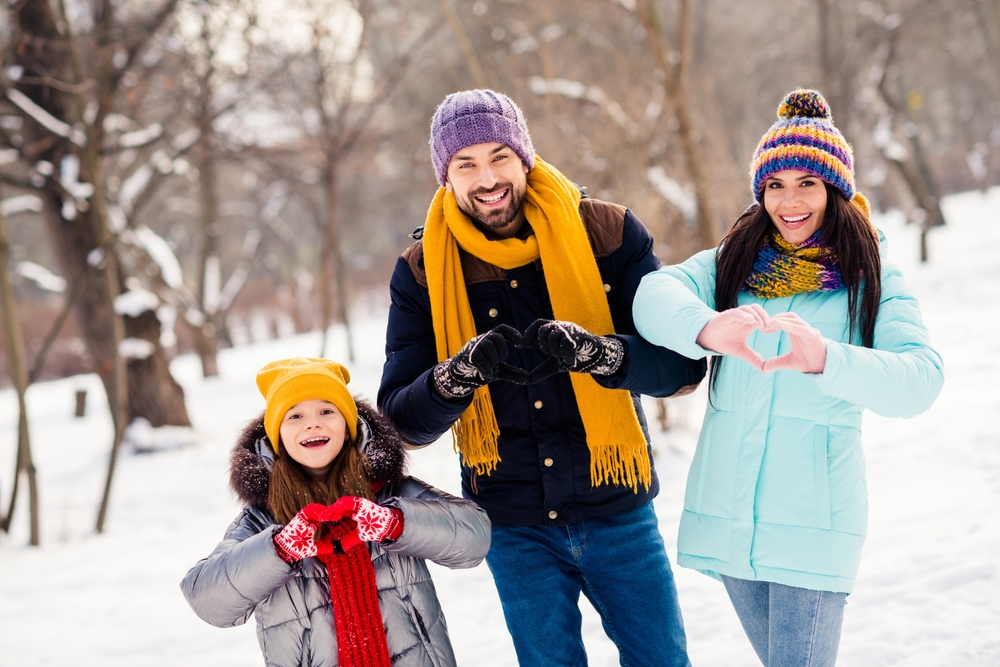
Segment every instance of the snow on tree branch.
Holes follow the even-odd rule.
[[[634,137],[639,131],[639,127],[616,101],[610,98],[597,86],[587,86],[582,82],[559,78],[548,79],[538,76],[532,76],[527,83],[532,93],[539,96],[550,95],[558,95],[571,99],[579,99],[589,101],[601,107],[612,119],[616,124],[630,132]]]
[[[155,294],[147,290],[139,288],[130,290],[120,294],[115,298],[114,305],[115,312],[121,315],[126,315],[130,317],[137,318],[143,313],[149,311],[154,311],[160,306],[160,300]]]
[[[27,194],[13,197],[0,201],[0,215],[6,217],[23,212],[41,212],[43,207],[42,199],[35,195]]]
[[[693,224],[697,217],[697,201],[692,187],[681,186],[678,182],[670,178],[662,166],[654,166],[647,169],[647,177],[650,183],[657,192],[680,211],[686,222]]]
[[[125,133],[119,136],[118,141],[118,145],[123,148],[134,148],[147,145],[160,138],[163,133],[163,126],[159,123],[153,123],[147,127],[140,130]]]
[[[16,267],[15,272],[19,275],[34,282],[41,289],[57,293],[61,293],[65,291],[66,285],[66,281],[61,277],[54,274],[45,267],[30,261],[23,261]]]
[[[163,280],[171,289],[178,290],[183,289],[183,276],[180,263],[166,241],[161,237],[144,225],[140,225],[134,231],[136,239],[160,269]]]
[[[68,139],[79,147],[86,145],[86,136],[82,131],[55,117],[34,102],[18,89],[7,89],[6,94],[7,98],[25,113],[51,132]]]

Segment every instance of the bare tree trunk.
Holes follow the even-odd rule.
[[[18,481],[22,473],[26,476],[28,485],[30,526],[30,544],[36,546],[40,544],[39,527],[39,515],[36,472],[32,459],[25,396],[28,383],[27,360],[17,307],[8,269],[10,260],[9,247],[6,237],[3,216],[0,212],[0,305],[2,305],[4,330],[7,343],[7,355],[10,367],[10,373],[17,394],[19,410],[17,459],[12,494],[6,516],[2,518],[2,528],[5,532],[9,530],[15,507],[18,490]]]
[[[920,262],[926,262],[930,258],[927,239],[929,232],[933,227],[946,224],[940,204],[941,198],[939,188],[931,170],[919,136],[919,127],[909,116],[905,103],[897,98],[889,88],[888,74],[896,51],[896,46],[900,33],[900,28],[895,28],[890,35],[884,64],[876,87],[879,94],[895,119],[903,119],[905,134],[910,140],[910,159],[901,159],[894,156],[886,156],[889,162],[896,167],[918,205],[926,213],[921,225],[920,252]]]
[[[326,221],[319,276],[319,295],[321,306],[322,339],[320,357],[325,357],[329,350],[329,328],[332,323],[332,314],[333,308],[331,287],[335,280],[339,304],[339,310],[346,330],[349,362],[355,362],[355,356],[349,314],[348,294],[345,287],[346,272],[340,248],[338,199],[339,157],[328,150],[327,174]]]
[[[213,79],[214,72],[212,38],[209,21],[205,20],[202,25],[201,41],[206,51],[206,70],[200,77],[199,113],[198,126],[202,128],[200,140],[200,160],[199,169],[200,181],[199,194],[201,202],[201,234],[202,242],[196,295],[205,320],[198,326],[193,326],[195,348],[200,358],[204,377],[218,376],[217,353],[218,349],[217,330],[215,323],[218,303],[209,303],[210,299],[218,300],[221,279],[217,243],[219,232],[217,225],[218,213],[216,144],[212,126],[212,120],[214,96]],[[217,281],[210,285],[210,280]]]
[[[851,88],[852,72],[844,72],[848,66],[846,62],[844,42],[846,38],[841,9],[834,0],[817,0],[817,17],[819,32],[819,50],[822,79],[824,88],[822,92],[833,110],[837,111],[837,118],[841,120],[838,124],[839,130],[849,138],[849,121],[853,96]]]
[[[200,183],[202,247],[199,261],[200,275],[199,273],[197,296],[199,305],[205,315],[205,321],[198,326],[192,326],[195,348],[200,358],[204,377],[218,376],[217,353],[218,349],[217,332],[213,319],[215,308],[206,301],[207,289],[212,278],[209,274],[210,270],[218,271],[218,266],[210,269],[212,261],[218,262],[217,238],[219,233],[216,227],[218,203],[216,191],[216,165],[210,130],[206,128],[202,141],[202,159],[199,167]],[[213,298],[218,298],[218,284],[211,287],[215,291]],[[217,274],[213,279],[220,279]]]
[[[153,353],[142,359],[134,358],[127,361],[128,373],[138,381],[129,383],[129,422],[137,417],[144,417],[155,427],[167,425],[190,426],[190,421],[185,406],[183,389],[173,378],[165,367],[169,363],[158,340],[162,330],[160,322],[154,311],[145,311],[136,317],[125,315],[124,320],[128,337],[145,340],[153,345]],[[164,379],[170,381],[169,391],[155,385]]]
[[[656,0],[641,0],[637,14],[647,33],[647,39],[657,66],[664,72],[666,88],[673,104],[678,125],[678,131],[689,175],[694,185],[697,208],[697,224],[699,232],[699,242],[702,248],[716,247],[719,240],[719,230],[712,208],[712,202],[707,174],[690,113],[691,102],[688,82],[691,56],[693,32],[690,0],[680,0],[679,36],[679,52],[671,52],[669,41],[664,32],[656,6]],[[678,61],[675,69],[671,59]]]

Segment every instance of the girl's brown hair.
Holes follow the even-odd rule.
[[[859,333],[863,347],[873,348],[875,323],[881,296],[881,264],[877,234],[864,212],[846,199],[838,189],[823,181],[827,194],[827,203],[820,232],[820,243],[823,247],[831,249],[837,260],[847,292],[849,337]],[[716,254],[716,310],[720,312],[736,307],[738,296],[753,266],[758,251],[774,226],[764,206],[755,204],[741,214],[721,243]],[[709,386],[714,386],[721,364],[721,357],[713,357]]]
[[[335,458],[325,478],[317,478],[291,457],[279,439],[277,456],[271,468],[267,506],[277,523],[286,524],[303,508],[310,503],[332,504],[345,495],[375,500],[368,474],[368,462],[355,441],[345,436],[344,447]]]

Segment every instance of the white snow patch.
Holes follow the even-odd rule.
[[[17,265],[16,272],[17,274],[34,282],[42,289],[53,292],[60,293],[64,292],[66,287],[66,280],[59,276],[54,274],[45,267],[33,262],[27,261],[22,261]]]
[[[173,289],[178,290],[183,287],[183,275],[180,263],[167,242],[161,237],[144,225],[139,225],[135,230],[135,237],[160,269],[162,278],[167,285]]]
[[[153,427],[147,419],[138,416],[126,428],[123,438],[123,445],[138,453],[156,453],[197,444],[197,435],[191,427],[173,426],[167,426]]]
[[[159,298],[153,293],[147,290],[140,288],[121,293],[115,298],[114,305],[115,311],[120,314],[136,318],[146,311],[156,310],[160,304]]]
[[[136,338],[124,338],[119,345],[119,355],[126,359],[135,359],[140,360],[145,359],[152,355],[155,351],[155,345],[151,342],[144,339]]]
[[[0,215],[5,217],[24,212],[41,212],[43,208],[43,202],[38,196],[30,194],[26,194],[8,198],[0,202]]]

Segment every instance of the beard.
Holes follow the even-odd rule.
[[[495,231],[505,229],[520,213],[526,191],[526,184],[516,188],[509,182],[503,182],[489,189],[482,188],[469,192],[464,198],[455,198],[459,208],[469,216],[479,229]],[[481,211],[474,198],[499,192],[508,189],[508,201],[505,207],[489,211]]]

